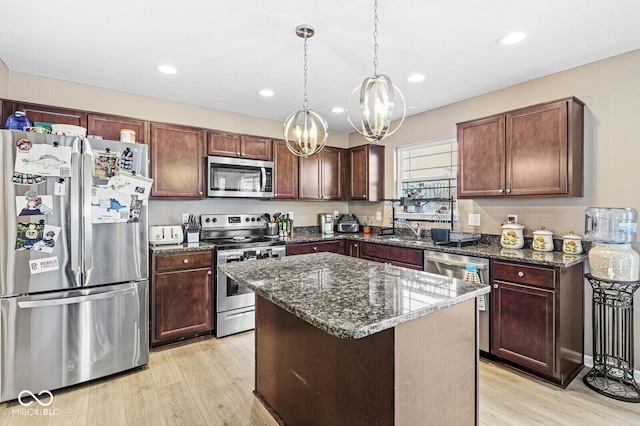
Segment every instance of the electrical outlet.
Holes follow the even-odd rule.
[[[376,220],[378,221],[382,220],[381,212],[379,211],[377,211],[376,214]]]
[[[182,223],[185,224],[188,222],[190,214],[188,213],[183,213],[182,216]]]
[[[469,214],[468,217],[468,225],[471,226],[480,226],[481,222],[481,215],[479,214]]]
[[[339,214],[339,210],[338,212],[337,210],[333,212],[334,217],[337,218],[338,218]]]
[[[507,217],[507,223],[512,224],[517,224],[518,222],[518,216],[513,214],[508,214]]]
[[[293,220],[294,218],[294,213],[293,211],[289,211],[288,214],[290,219]]]

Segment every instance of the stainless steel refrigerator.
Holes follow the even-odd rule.
[[[147,176],[147,146],[112,141],[0,130],[0,401],[15,400],[24,389],[36,394],[43,390],[54,390],[148,364],[148,261],[147,206],[134,195],[127,194],[132,203],[128,205],[116,198],[100,198],[100,194],[108,194],[110,178],[119,175]],[[44,173],[24,173],[26,165]]]

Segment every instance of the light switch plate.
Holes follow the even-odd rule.
[[[481,222],[481,215],[479,214],[469,214],[468,217],[468,225],[471,226],[480,226]]]
[[[379,211],[377,211],[376,214],[376,220],[378,221],[382,220],[381,212]]]

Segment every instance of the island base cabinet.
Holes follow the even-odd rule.
[[[280,308],[259,295],[256,299],[256,363],[255,394],[281,425],[397,425],[438,424],[473,425],[478,421],[478,366],[476,328],[476,305],[473,299],[360,339],[342,339],[329,334]]]

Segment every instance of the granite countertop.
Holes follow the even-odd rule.
[[[320,232],[314,233],[294,234],[293,238],[285,240],[288,244],[318,242],[343,239],[376,243],[417,249],[451,253],[484,258],[512,261],[557,267],[569,267],[584,262],[588,257],[586,253],[580,254],[567,254],[560,251],[542,252],[527,248],[514,250],[502,248],[499,242],[474,244],[458,247],[454,245],[435,245],[431,239],[410,237],[400,237],[392,235],[386,236],[358,233],[336,233],[332,236],[324,236]]]
[[[200,251],[206,251],[215,249],[215,245],[210,243],[202,242],[197,243],[185,243],[181,244],[161,245],[149,245],[149,248],[152,253],[173,253],[177,252]]]
[[[322,330],[337,337],[351,339],[361,338],[490,292],[490,285],[475,283],[333,253],[315,253],[288,257],[275,261],[262,260],[230,263],[219,265],[220,269],[238,282],[247,286],[263,297],[280,307]]]

